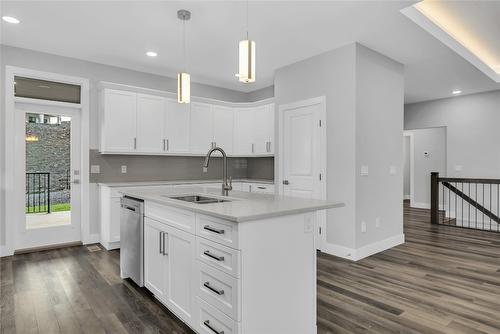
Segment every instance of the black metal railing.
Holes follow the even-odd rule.
[[[26,213],[50,213],[50,173],[46,172],[31,172],[26,174]]]
[[[431,223],[445,225],[490,231],[500,232],[500,179],[463,178],[453,178],[439,177],[439,173],[433,172],[431,175]]]

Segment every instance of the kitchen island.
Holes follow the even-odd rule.
[[[124,196],[144,200],[144,285],[163,304],[198,333],[213,334],[296,334],[316,333],[316,252],[314,232],[318,210],[339,207],[344,204],[335,202],[232,191],[228,196],[221,196],[219,190],[187,186],[176,188],[138,188],[123,190]]]

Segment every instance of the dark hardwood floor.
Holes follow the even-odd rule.
[[[444,226],[430,226],[428,210],[404,208],[406,244],[354,263],[321,253],[318,258],[318,333],[500,333],[500,234],[468,230]],[[14,256],[1,259],[0,323],[2,333],[193,333],[148,293],[128,281],[122,281],[119,276],[119,252],[91,251],[86,247],[70,247],[62,249]]]

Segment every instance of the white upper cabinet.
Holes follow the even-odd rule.
[[[234,109],[232,108],[217,106],[213,105],[213,140],[216,146],[221,147],[228,155],[233,154],[234,114]]]
[[[180,104],[173,100],[167,99],[166,102],[167,116],[165,119],[165,125],[164,127],[165,131],[164,135],[165,143],[165,151],[168,153],[189,153],[190,151],[189,147],[190,137],[190,108],[189,104]]]
[[[213,139],[213,120],[212,105],[203,103],[192,102],[191,104],[190,141],[190,152],[193,153],[205,154],[212,147]]]
[[[135,151],[136,143],[136,106],[137,94],[133,92],[109,89],[105,89],[102,93],[102,106],[100,124],[101,128],[100,149],[101,152],[117,153],[126,153]]]
[[[248,156],[254,154],[254,123],[255,119],[254,114],[252,109],[246,108],[242,108],[236,110],[234,114],[234,145],[233,149],[235,155],[244,155]]]
[[[165,105],[165,99],[162,97],[151,95],[137,94],[137,130],[136,151],[143,153],[162,153],[164,149],[164,145],[163,141],[164,137],[164,129]]]
[[[107,87],[103,87],[100,93],[100,152],[107,154],[179,155],[205,155],[209,149],[215,146],[221,147],[229,156],[272,156],[274,152],[274,104],[270,104],[251,107],[246,104],[231,105],[227,103],[223,106],[214,104],[195,102],[188,104],[180,104],[175,100],[158,95],[138,93],[126,90],[118,90],[106,83]]]
[[[255,118],[254,123],[254,154],[269,154],[273,153],[274,149],[273,144],[274,138],[274,105],[263,105],[265,106],[260,106],[254,109],[254,114]]]

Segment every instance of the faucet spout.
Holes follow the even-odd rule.
[[[221,153],[223,158],[223,173],[222,177],[223,181],[222,186],[222,195],[224,196],[228,196],[229,191],[232,190],[232,179],[230,176],[229,179],[227,173],[228,167],[227,160],[227,156],[225,152],[222,148],[218,147],[213,147],[215,148],[210,149],[207,154],[204,161],[203,165],[202,166],[204,174],[208,171],[209,163],[211,156],[213,152],[217,151]]]

